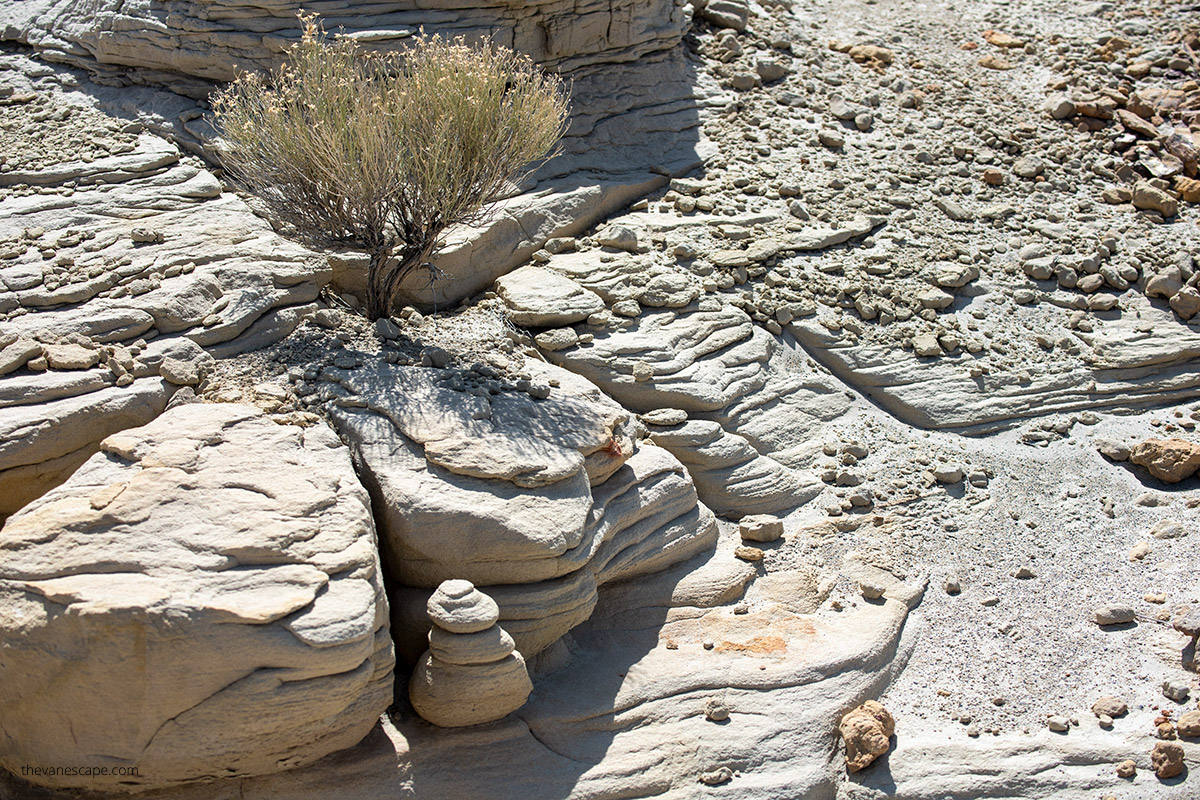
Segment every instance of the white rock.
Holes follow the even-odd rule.
[[[164,786],[202,779],[268,773],[316,761],[362,740],[391,701],[393,657],[368,497],[356,478],[347,451],[328,428],[277,425],[252,406],[191,403],[169,411],[147,426],[114,434],[67,482],[10,518],[0,537],[6,556],[0,564],[0,619],[6,645],[0,676],[6,691],[0,699],[0,764],[17,773],[23,763],[128,764],[139,766],[139,775],[57,775],[31,778],[47,785],[119,789]]]

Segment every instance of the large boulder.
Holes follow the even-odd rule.
[[[393,657],[369,500],[355,476],[347,451],[328,427],[278,425],[251,406],[192,404],[172,409],[147,426],[111,435],[68,481],[14,515],[0,532],[0,637],[5,643],[0,663],[0,765],[21,775],[21,764],[56,764],[138,768],[135,776],[113,768],[109,774],[26,776],[49,786],[112,789],[146,788],[217,777],[262,774],[307,764],[362,740],[391,701]]]

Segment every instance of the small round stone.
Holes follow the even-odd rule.
[[[427,611],[434,625],[452,633],[474,633],[486,630],[499,621],[499,608],[495,601],[475,588],[473,584],[464,580],[449,580],[443,582],[427,602]]]

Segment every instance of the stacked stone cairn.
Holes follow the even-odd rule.
[[[499,607],[495,601],[465,580],[448,580],[443,582],[430,598],[426,606],[432,625],[429,635],[429,648],[419,659],[409,683],[410,701],[419,715],[432,724],[443,727],[460,727],[497,721],[523,706],[532,689],[525,662],[511,636],[498,625]]]

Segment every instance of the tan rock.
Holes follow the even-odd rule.
[[[1131,449],[1130,461],[1138,465],[1147,468],[1154,477],[1168,483],[1177,483],[1193,475],[1200,467],[1200,446],[1184,439],[1173,438],[1168,440],[1156,439],[1149,439],[1135,445]]]
[[[1178,736],[1185,738],[1200,738],[1200,711],[1193,710],[1182,714],[1178,719],[1176,725]]]
[[[1140,209],[1157,211],[1165,217],[1175,216],[1178,211],[1178,201],[1163,190],[1146,181],[1138,181],[1133,188],[1132,202],[1135,207]]]
[[[846,745],[846,763],[848,771],[852,773],[860,771],[868,766],[879,756],[887,753],[890,748],[890,738],[895,731],[894,721],[890,713],[878,702],[869,700],[844,716],[839,725],[839,731]]]
[[[1169,298],[1169,306],[1185,321],[1189,321],[1200,315],[1200,291],[1190,286],[1186,286]]]
[[[503,659],[515,649],[515,643],[511,636],[498,625],[493,625],[485,630],[474,633],[454,634],[434,625],[429,632],[429,650],[436,658],[445,663],[463,665],[491,663]]]
[[[444,728],[455,728],[499,720],[522,706],[533,690],[523,657],[512,648],[512,638],[493,622],[484,630],[462,634],[437,630],[445,617],[442,607],[447,599],[473,602],[455,609],[486,607],[497,610],[497,603],[465,581],[444,581],[428,604],[434,626],[430,633],[430,647],[419,660],[408,683],[408,696],[417,712],[427,721]]]
[[[1184,760],[1185,752],[1183,746],[1176,742],[1170,741],[1157,742],[1151,752],[1151,763],[1157,777],[1161,780],[1172,778],[1182,773],[1184,766]]]
[[[50,367],[54,369],[87,369],[98,364],[100,357],[99,348],[89,348],[76,344],[59,344],[57,345],[48,345],[43,348],[43,353]]]
[[[739,520],[739,534],[743,540],[767,543],[778,540],[783,534],[784,529],[782,520],[772,515],[749,515]]]
[[[1096,700],[1091,707],[1092,712],[1098,717],[1106,715],[1112,718],[1124,717],[1128,712],[1128,706],[1126,702],[1119,698],[1111,696],[1104,696]]]
[[[427,602],[427,608],[430,618],[434,625],[450,633],[469,634],[484,631],[494,625],[499,619],[499,608],[495,601],[475,588],[468,580],[447,580],[442,583]]]
[[[1117,764],[1116,769],[1117,776],[1126,779],[1135,777],[1137,770],[1135,761],[1131,760],[1126,760]]]
[[[599,296],[570,279],[548,269],[528,265],[500,278],[496,283],[496,291],[507,307],[507,313],[516,325],[538,327],[556,327],[581,322],[605,307]]]

